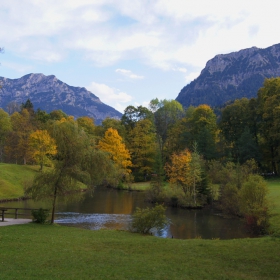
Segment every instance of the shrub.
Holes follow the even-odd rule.
[[[33,222],[44,224],[46,222],[47,218],[49,215],[49,210],[44,209],[40,208],[39,210],[32,210]]]
[[[257,175],[249,175],[248,181],[243,184],[241,188],[239,193],[240,199],[240,204],[241,214],[245,217],[246,223],[250,230],[259,233],[265,233],[269,225],[268,221],[269,217],[268,208],[268,202],[266,196],[268,192],[267,186],[265,180],[261,176]]]
[[[148,208],[142,209],[137,207],[132,217],[131,230],[131,231],[140,233],[145,234],[151,233],[150,232],[152,228],[156,228],[158,230],[162,230],[168,223],[165,213],[166,208],[162,205],[160,205],[156,204],[156,206],[152,208]]]

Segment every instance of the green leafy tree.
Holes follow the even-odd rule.
[[[9,132],[11,131],[12,127],[9,115],[4,110],[0,108],[0,162],[2,162],[3,161],[4,147],[5,146],[7,137]]]
[[[256,129],[257,123],[257,119],[256,117],[257,113],[255,110],[256,105],[254,101],[250,101],[246,98],[242,98],[227,106],[222,110],[222,114],[221,119],[219,126],[221,128],[221,132],[226,142],[227,148],[235,162],[241,161],[243,163],[246,158],[242,150],[242,155],[240,149],[244,150],[242,146],[246,143],[241,143],[241,136],[245,141],[244,137],[247,137],[247,141],[250,133],[250,153],[257,161],[258,157],[255,149],[258,145],[257,133]]]
[[[135,126],[131,131],[129,135],[129,144],[128,146],[131,154],[132,166],[132,171],[135,178],[141,181],[150,178],[152,172],[153,172],[155,160],[156,152],[156,136],[154,126],[149,119],[145,119],[137,122]]]
[[[257,103],[258,101],[258,113],[260,116],[261,120],[259,123],[259,131],[261,139],[262,144],[261,146],[262,150],[262,154],[265,156],[264,159],[268,168],[277,175],[278,171],[278,167],[280,160],[280,153],[279,149],[280,143],[280,127],[279,123],[280,119],[280,78],[272,78],[270,79],[266,79],[262,88],[259,89],[258,94]]]
[[[251,230],[260,233],[264,233],[268,229],[269,223],[269,210],[267,197],[268,191],[267,185],[265,181],[261,176],[257,175],[250,175],[247,180],[242,186],[239,193],[240,199],[240,208],[241,214],[245,217],[247,225],[249,226]]]
[[[163,163],[167,162],[164,153],[164,148],[168,135],[168,131],[183,117],[184,111],[182,105],[178,102],[174,100],[160,100],[156,99],[151,100],[149,107],[153,113],[154,111],[154,120],[156,129],[158,145],[159,145]]]
[[[28,110],[22,109],[21,113],[16,112],[11,116],[12,132],[8,136],[6,149],[5,150],[7,154],[8,158],[16,160],[16,164],[19,161],[25,164],[33,158],[30,152],[29,145],[29,135],[33,132],[34,128],[32,121],[31,116]]]
[[[26,191],[36,200],[45,199],[51,197],[52,199],[52,214],[51,223],[54,223],[54,217],[57,197],[60,195],[64,195],[68,192],[74,191],[79,189],[77,182],[81,181],[85,183],[90,183],[90,176],[88,172],[82,168],[84,159],[89,147],[87,144],[87,137],[85,133],[79,129],[78,125],[73,120],[70,119],[62,121],[58,121],[53,124],[51,136],[55,139],[57,146],[56,160],[54,162],[54,168],[41,173],[36,176],[33,183],[33,186]]]

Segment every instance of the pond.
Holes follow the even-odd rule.
[[[137,207],[152,207],[150,203],[145,202],[145,192],[136,192],[122,191],[111,189],[98,188],[92,193],[85,193],[81,194],[80,199],[70,200],[66,202],[59,201],[56,209],[55,222],[64,225],[84,228],[94,230],[103,228],[114,229],[127,229],[131,220],[131,215]],[[184,239],[195,238],[212,239],[216,238],[223,239],[254,237],[247,232],[241,220],[237,219],[225,219],[212,209],[190,210],[167,207],[166,214],[171,223],[161,232],[154,232],[155,235],[168,238],[175,238]],[[1,203],[0,206],[30,208],[50,208],[50,205],[45,202],[36,202],[32,200]]]

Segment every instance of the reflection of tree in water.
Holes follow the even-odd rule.
[[[173,209],[169,209],[167,216],[172,216],[172,222],[170,225],[170,230],[174,238],[179,238],[183,239],[188,238],[193,238],[200,237],[206,239],[218,238],[223,239],[237,238],[241,238],[248,237],[248,233],[246,233],[245,229],[241,220],[237,219],[225,219],[220,216],[216,215],[213,211],[208,209],[196,210]]]

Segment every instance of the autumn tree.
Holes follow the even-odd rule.
[[[40,170],[43,170],[43,166],[46,161],[48,160],[48,156],[55,155],[57,152],[56,145],[54,139],[50,137],[49,133],[45,130],[37,130],[29,135],[29,143],[31,148],[31,152],[33,157],[36,161],[36,162],[40,164]]]
[[[95,131],[96,139],[100,140],[100,139],[104,137],[106,131],[110,128],[112,128],[118,131],[118,133],[122,138],[125,143],[126,135],[127,135],[125,127],[122,123],[121,120],[119,120],[111,118],[105,118],[102,122],[102,124],[98,126],[96,126]]]
[[[165,168],[170,183],[180,187],[183,191],[185,195],[190,195],[191,193],[191,182],[189,176],[188,176],[190,172],[190,165],[192,157],[191,158],[191,153],[187,149],[179,153],[173,153],[171,157],[171,161],[170,163],[166,163]]]
[[[122,138],[115,129],[111,128],[110,128],[105,132],[105,136],[99,142],[98,147],[103,151],[108,152],[108,153],[113,161],[126,173],[130,173],[131,171],[129,168],[132,166],[130,153],[129,152],[122,140]]]

